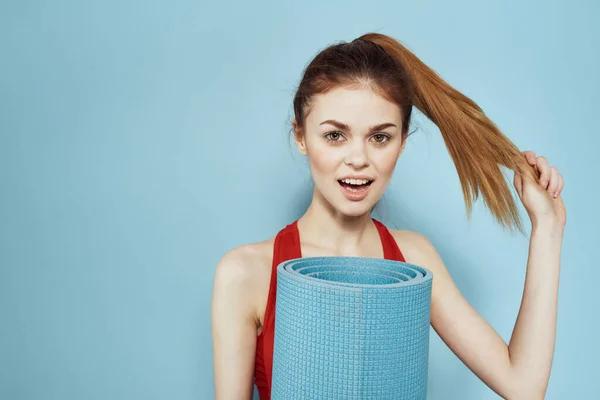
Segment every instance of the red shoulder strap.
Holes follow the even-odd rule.
[[[301,248],[299,238],[299,233],[297,227],[297,220],[284,227],[278,234],[277,234],[274,241],[272,266],[267,307],[265,311],[265,315],[268,320],[264,324],[271,323],[274,316],[275,311],[272,306],[275,304],[276,294],[277,268],[278,265],[285,261],[296,258],[301,258]]]
[[[277,266],[283,262],[288,260],[302,257],[298,230],[296,220],[285,227],[277,234],[274,241],[272,267],[267,305],[265,312],[265,319],[263,329],[265,335],[263,339],[265,348],[264,359],[264,363],[267,374],[268,396],[270,396],[272,381],[272,371],[274,339],[274,333],[273,328],[275,321],[276,284],[277,280]]]
[[[282,262],[296,258],[302,258],[301,249],[298,229],[296,220],[288,225],[278,233],[275,239],[274,246],[273,261],[272,265],[273,271]]]
[[[406,262],[404,257],[398,246],[396,241],[385,225],[377,220],[373,218],[372,219],[376,226],[380,236],[383,248],[384,254],[384,259]]]
[[[302,257],[299,233],[296,220],[288,225],[279,232],[275,238],[273,252],[272,271],[268,299],[263,331],[268,333],[263,338],[265,348],[264,355],[264,362],[267,373],[267,383],[268,387],[267,394],[270,398],[272,380],[273,346],[274,344],[273,329],[267,330],[267,327],[274,324],[275,314],[275,309],[277,270],[277,266],[281,263],[288,260]],[[378,221],[373,219],[378,231],[382,244],[385,259],[400,261],[406,261],[398,246],[394,238],[385,225]]]
[[[276,275],[276,268],[280,263],[288,260],[302,257],[299,234],[297,224],[297,220],[289,224],[278,233],[275,239],[272,268]],[[377,229],[382,243],[385,259],[400,261],[405,262],[405,258],[402,253],[396,241],[385,225],[372,217],[372,219]]]

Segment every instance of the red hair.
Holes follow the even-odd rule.
[[[402,133],[404,141],[408,133],[413,105],[439,128],[458,173],[469,220],[472,213],[472,206],[481,193],[485,204],[497,221],[505,228],[523,230],[515,199],[500,166],[508,168],[536,182],[533,168],[526,161],[520,150],[504,135],[475,102],[452,87],[404,46],[392,37],[376,33],[367,33],[349,43],[343,42],[332,45],[321,51],[306,68],[293,101],[297,135],[302,134],[313,96],[339,86],[350,87],[368,87],[385,98],[399,105],[402,111]]]

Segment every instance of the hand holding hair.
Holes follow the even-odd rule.
[[[518,195],[528,214],[534,227],[542,226],[546,228],[557,229],[563,229],[566,223],[566,211],[561,194],[564,184],[564,179],[562,175],[556,167],[550,165],[546,157],[542,156],[536,156],[535,152],[531,151],[522,152],[527,161],[534,169],[537,182],[532,182],[530,178],[525,178],[515,171],[513,183]]]

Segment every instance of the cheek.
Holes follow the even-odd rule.
[[[309,161],[313,172],[327,174],[336,172],[343,160],[341,153],[335,149],[315,146],[309,150]]]
[[[397,152],[393,151],[387,152],[381,152],[374,155],[373,160],[377,167],[378,173],[381,175],[388,176],[392,174],[395,168],[398,158]]]

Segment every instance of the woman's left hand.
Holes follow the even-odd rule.
[[[555,166],[551,166],[545,156],[537,156],[533,151],[524,151],[523,154],[530,165],[534,166],[538,180],[537,182],[532,182],[528,179],[524,179],[521,175],[515,172],[514,179],[514,186],[534,226],[542,225],[562,229],[566,223],[566,211],[561,194],[564,184],[563,177]],[[550,195],[551,201],[543,194],[546,190]]]

